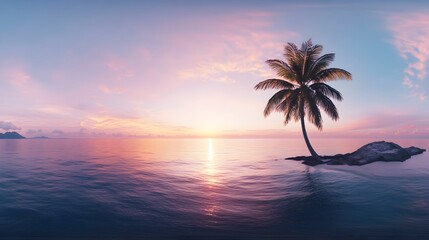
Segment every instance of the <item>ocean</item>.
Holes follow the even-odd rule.
[[[308,155],[303,139],[40,139],[0,140],[0,239],[237,239],[429,239],[429,152],[414,156],[405,162],[378,162],[363,166],[334,166],[322,165],[311,167],[283,158],[299,155]],[[311,139],[314,147],[322,155],[350,152],[376,139]],[[392,139],[403,147],[414,146],[429,149],[429,139]]]

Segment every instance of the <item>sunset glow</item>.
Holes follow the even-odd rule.
[[[0,132],[17,131],[28,137],[44,136],[65,138],[96,137],[301,137],[299,124],[283,125],[283,114],[273,114],[265,120],[262,113],[267,100],[274,92],[255,92],[253,85],[276,74],[266,66],[265,59],[281,58],[285,42],[299,43],[310,38],[324,46],[325,53],[336,52],[336,58],[332,66],[346,69],[353,74],[353,81],[332,83],[344,96],[344,101],[337,104],[341,121],[334,122],[324,116],[324,130],[322,134],[313,127],[308,128],[311,137],[368,137],[372,136],[407,137],[429,137],[429,113],[428,108],[429,72],[429,4],[404,4],[399,1],[370,3],[357,7],[352,3],[332,1],[324,7],[315,2],[304,4],[286,1],[246,2],[245,7],[241,4],[224,1],[217,3],[197,3],[190,1],[186,4],[165,8],[166,2],[129,1],[126,5],[107,4],[103,1],[70,1],[66,2],[46,1],[46,5],[35,2],[3,1],[0,5],[0,94],[3,99],[0,104]]]

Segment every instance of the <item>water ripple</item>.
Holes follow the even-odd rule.
[[[382,239],[388,239],[398,232],[408,239],[418,238],[428,233],[429,211],[429,167],[427,155],[422,155],[404,163],[378,163],[360,167],[330,166],[307,167],[297,162],[279,160],[286,156],[305,153],[305,149],[297,147],[289,154],[283,151],[283,146],[295,146],[292,141],[285,144],[284,140],[143,140],[139,139],[85,140],[62,139],[58,140],[0,142],[0,232],[0,237],[19,237],[26,238],[34,236],[53,239],[70,238],[104,239],[113,238],[202,239],[317,239],[346,238],[352,232],[360,238],[376,237]],[[274,149],[269,154],[266,149]]]

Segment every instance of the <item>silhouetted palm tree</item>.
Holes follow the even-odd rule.
[[[282,79],[268,79],[259,83],[255,87],[256,90],[275,89],[280,89],[269,100],[264,111],[265,118],[273,111],[283,112],[285,117],[284,123],[285,125],[293,119],[296,121],[300,120],[303,134],[306,144],[312,156],[316,160],[321,161],[319,156],[312,147],[308,138],[305,126],[305,117],[320,130],[322,130],[322,118],[319,106],[335,121],[339,119],[337,108],[333,103],[330,98],[341,101],[342,97],[340,92],[325,83],[325,82],[334,80],[343,79],[351,80],[352,76],[349,72],[338,68],[328,68],[329,64],[334,60],[335,54],[331,53],[320,56],[323,49],[322,45],[313,45],[311,39],[301,44],[301,49],[292,43],[286,43],[284,55],[286,62],[277,59],[265,61],[277,74]]]

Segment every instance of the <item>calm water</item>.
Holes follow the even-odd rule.
[[[77,139],[30,139],[26,140],[0,140],[0,238],[39,239],[247,239],[429,239],[429,153],[418,155],[403,163],[375,163],[361,167],[333,166],[306,167],[298,162],[281,160],[288,156],[308,154],[302,139],[260,139],[254,140],[232,139]],[[314,139],[313,143],[321,154],[328,154],[351,151],[372,140],[358,139],[340,139],[336,140]],[[429,149],[429,140],[401,140],[394,141],[404,146],[414,145]]]

